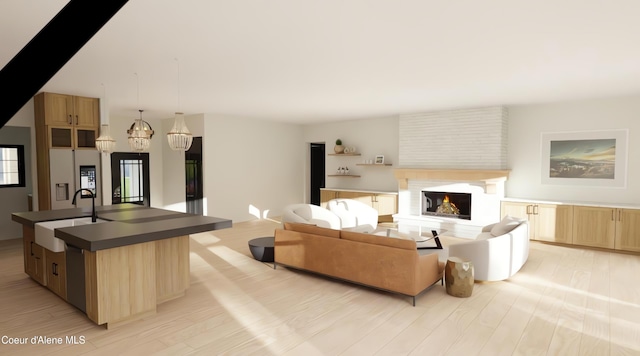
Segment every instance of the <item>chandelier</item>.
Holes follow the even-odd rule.
[[[184,114],[181,112],[176,112],[175,115],[174,125],[167,135],[168,143],[171,149],[177,151],[187,151],[191,146],[193,140],[193,136],[188,129],[184,121]],[[178,78],[177,82],[178,90],[178,109],[180,106],[180,77],[179,62],[177,58],[176,59],[178,71]]]
[[[95,144],[98,151],[102,153],[109,153],[113,152],[115,148],[116,142],[110,135],[110,130],[108,124],[102,124],[101,127],[100,136],[96,139]]]
[[[154,133],[153,129],[151,127],[147,122],[142,119],[142,114],[143,110],[139,110],[140,114],[140,117],[134,121],[129,130],[127,130],[128,135],[128,141],[131,149],[135,152],[147,152],[150,146],[150,141]]]
[[[110,131],[108,121],[109,120],[107,108],[107,103],[106,86],[102,82],[103,90],[103,98],[100,102],[101,106],[101,118],[108,123],[102,125],[101,124],[100,136],[95,140],[95,144],[96,148],[99,152],[109,154],[114,151],[116,142],[110,135]]]
[[[175,112],[175,119],[173,127],[167,135],[168,143],[171,149],[177,151],[187,151],[191,147],[193,139],[192,135],[186,126],[184,122],[184,114],[180,112]]]

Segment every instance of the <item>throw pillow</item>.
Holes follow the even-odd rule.
[[[507,215],[491,229],[491,234],[494,236],[498,236],[503,235],[509,232],[519,225],[524,221],[518,218]]]

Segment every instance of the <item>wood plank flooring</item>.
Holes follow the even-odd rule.
[[[161,304],[156,315],[109,330],[94,324],[83,314],[31,279],[23,271],[21,240],[0,241],[0,337],[0,354],[57,355],[345,355],[640,355],[640,256],[558,246],[532,242],[529,260],[518,274],[506,281],[475,284],[471,298],[458,298],[447,295],[443,286],[438,285],[417,298],[416,307],[412,307],[410,298],[370,289],[280,267],[274,270],[271,264],[258,262],[251,258],[246,242],[252,238],[271,235],[278,222],[263,220],[235,224],[234,228],[191,236],[191,285],[184,297]],[[35,336],[64,339],[61,345],[32,344],[22,345],[8,344],[5,337],[30,339]],[[66,343],[66,337],[75,337],[80,341],[76,345]]]

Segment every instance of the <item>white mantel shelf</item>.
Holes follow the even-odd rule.
[[[409,168],[398,168],[394,170],[394,174],[398,182],[400,189],[407,189],[409,180],[439,180],[454,181],[477,182],[481,181],[485,183],[489,192],[494,190],[490,187],[495,187],[496,183],[506,181],[511,170],[473,170],[439,169]]]

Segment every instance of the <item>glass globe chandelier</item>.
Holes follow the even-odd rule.
[[[153,129],[151,127],[147,122],[142,119],[142,114],[143,110],[139,110],[140,114],[140,117],[134,121],[129,130],[127,130],[128,135],[128,141],[131,149],[135,152],[145,152],[149,150],[150,145],[150,141],[154,133]]]

